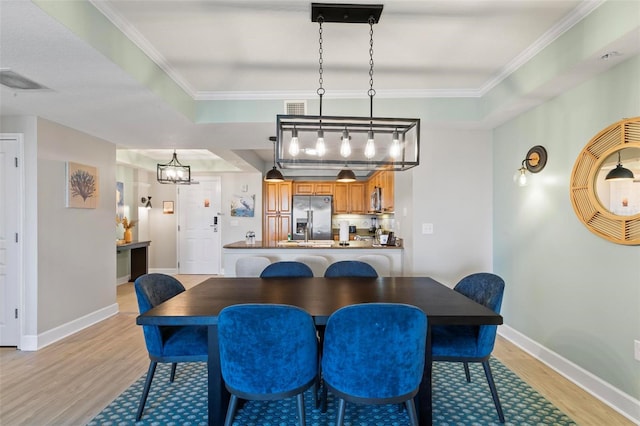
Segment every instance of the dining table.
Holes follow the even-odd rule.
[[[250,303],[268,303],[294,305],[305,310],[313,317],[316,326],[324,326],[332,313],[345,306],[362,303],[400,303],[413,305],[421,309],[427,315],[429,328],[433,325],[500,325],[503,320],[501,315],[455,291],[449,287],[429,277],[327,278],[323,277],[305,278],[238,278],[212,277],[138,316],[135,322],[139,325],[174,326],[189,325],[203,325],[208,327],[208,424],[217,426],[224,424],[229,395],[221,375],[217,326],[218,315],[224,308],[232,305]],[[416,400],[416,406],[420,425],[432,425],[432,365],[430,332],[427,336],[423,377]]]

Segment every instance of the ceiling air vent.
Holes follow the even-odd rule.
[[[0,84],[1,84],[13,89],[30,90],[39,90],[48,89],[47,87],[33,81],[27,78],[8,69],[3,69],[5,70],[0,70]]]
[[[285,114],[290,115],[306,115],[306,101],[285,101]]]

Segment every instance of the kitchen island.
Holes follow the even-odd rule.
[[[348,260],[361,260],[362,256],[368,263],[378,263],[381,259],[385,264],[388,259],[388,269],[374,266],[380,275],[393,276],[403,276],[403,248],[398,246],[385,246],[375,245],[370,241],[349,241],[349,245],[341,246],[338,241],[328,240],[311,240],[307,242],[301,241],[281,241],[275,244],[268,245],[258,241],[253,244],[248,244],[244,241],[236,242],[223,246],[223,254],[224,276],[235,277],[235,265],[239,258],[254,256],[267,257],[271,262],[299,260],[306,256],[319,256],[325,258],[329,264],[337,261]],[[382,258],[366,257],[367,256],[382,256]]]

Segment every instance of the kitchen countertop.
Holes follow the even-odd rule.
[[[239,241],[224,245],[223,248],[228,249],[338,249],[342,250],[355,249],[371,249],[402,250],[402,247],[398,246],[387,246],[373,245],[371,241],[349,241],[349,246],[341,246],[338,241],[324,240],[319,241],[310,240],[307,244],[302,241],[288,241],[284,240],[277,243],[269,245],[260,241],[256,241],[255,244],[248,244],[244,241]]]

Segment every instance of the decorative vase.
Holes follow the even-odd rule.
[[[126,229],[125,228],[124,235],[124,239],[126,243],[128,243],[132,242],[132,232],[130,228]]]

